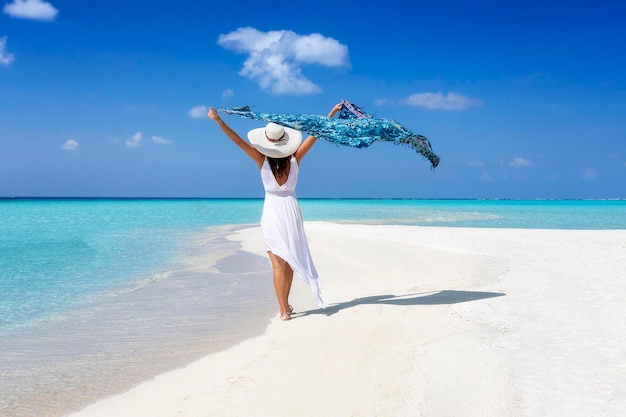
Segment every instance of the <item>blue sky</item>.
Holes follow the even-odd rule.
[[[206,118],[206,107],[249,105],[262,112],[326,114],[340,99],[348,99],[376,116],[394,119],[411,130],[427,137],[442,161],[433,171],[426,160],[408,148],[379,142],[366,149],[341,148],[320,139],[303,163],[298,190],[299,197],[444,198],[626,198],[626,4],[618,1],[574,2],[517,1],[359,2],[274,2],[136,1],[3,0],[0,16],[0,196],[231,197],[263,197],[262,185],[255,165]],[[259,122],[223,116],[242,137]]]

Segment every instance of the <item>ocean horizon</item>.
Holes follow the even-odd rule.
[[[264,199],[258,198],[62,198],[22,197],[0,199],[0,384],[3,388],[0,414],[10,417],[63,415],[94,400],[124,390],[156,374],[182,365],[262,332],[276,312],[268,259],[240,251],[238,244],[224,238],[238,228],[258,226]],[[596,230],[626,229],[626,199],[587,200],[351,199],[304,199],[299,199],[305,221],[325,221],[345,223],[454,227]]]

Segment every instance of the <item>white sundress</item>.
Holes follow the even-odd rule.
[[[295,157],[291,155],[290,164],[290,169],[287,181],[283,185],[279,185],[274,176],[269,163],[266,157],[261,169],[261,176],[265,191],[265,196],[261,221],[261,231],[267,250],[286,261],[298,276],[310,286],[318,306],[324,308],[318,275],[311,256],[303,225],[303,221],[295,190],[297,184],[299,168]]]

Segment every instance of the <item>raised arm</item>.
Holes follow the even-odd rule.
[[[243,139],[227,124],[223,121],[215,109],[211,107],[209,110],[208,115],[209,119],[215,121],[220,128],[228,138],[229,138],[240,148],[257,163],[259,169],[261,168],[265,158],[265,156],[258,151],[253,145]]]
[[[300,164],[301,159],[305,156],[315,143],[317,140],[317,138],[313,136],[308,136],[302,143],[298,149],[295,153],[296,161]],[[340,111],[342,107],[342,103],[337,103],[331,110],[328,115],[328,117],[334,117],[335,114]]]

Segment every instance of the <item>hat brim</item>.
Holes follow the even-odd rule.
[[[283,126],[285,132],[285,136],[283,140],[279,142],[272,142],[267,139],[265,132],[265,127],[254,129],[248,132],[248,139],[253,146],[260,152],[266,156],[274,158],[280,158],[287,157],[295,153],[302,142],[302,133],[297,130]]]

